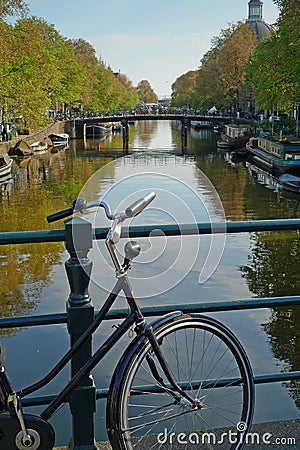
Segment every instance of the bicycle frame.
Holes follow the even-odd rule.
[[[91,324],[77,341],[73,345],[49,373],[45,377],[33,384],[17,392],[20,399],[34,392],[50,383],[54,378],[65,366],[71,359],[79,349],[92,335],[97,329],[105,318],[108,312],[113,305],[120,292],[123,291],[126,297],[130,310],[127,317],[99,348],[89,360],[75,375],[64,388],[41,414],[41,417],[46,420],[50,419],[61,405],[68,397],[71,393],[104,357],[120,339],[135,323],[136,326],[144,324],[144,319],[141,313],[136,299],[132,291],[128,278],[125,274],[117,280],[113,290],[109,295],[99,312]],[[0,383],[4,375],[0,374]]]
[[[69,396],[80,384],[83,380],[106,355],[129,329],[135,324],[135,330],[137,334],[144,334],[148,337],[154,352],[158,357],[167,378],[174,390],[173,398],[177,398],[181,395],[191,400],[175,382],[161,353],[157,342],[150,325],[146,326],[146,323],[132,289],[126,273],[119,277],[112,292],[110,293],[101,309],[91,324],[81,336],[55,366],[45,377],[33,384],[21,390],[16,393],[19,399],[21,399],[30,394],[49,384],[71,359],[79,349],[92,335],[100,325],[117,298],[120,292],[123,291],[126,297],[130,310],[129,314],[126,318],[101,346],[88,361],[76,374],[40,415],[45,420],[49,420],[63,403],[67,400]],[[0,374],[0,382],[7,396],[14,393],[4,370]],[[161,385],[163,380],[158,380]]]
[[[175,401],[179,401],[184,396],[195,408],[197,402],[184,392],[176,382],[161,351],[151,325],[146,323],[136,298],[129,282],[127,272],[132,260],[140,253],[139,245],[134,242],[128,242],[125,247],[125,256],[124,263],[120,264],[116,251],[115,243],[119,240],[121,232],[121,225],[124,219],[137,214],[156,196],[152,193],[146,197],[137,201],[123,213],[116,214],[113,224],[107,235],[106,244],[116,271],[117,281],[112,291],[108,296],[98,314],[83,333],[47,375],[35,383],[16,392],[14,391],[2,362],[0,366],[0,386],[1,402],[4,410],[8,410],[11,416],[17,415],[22,430],[22,434],[27,446],[32,443],[32,439],[27,432],[23,417],[20,400],[50,383],[54,378],[66,365],[83,345],[89,340],[105,318],[121,291],[124,292],[130,311],[125,319],[88,360],[73,376],[67,384],[39,416],[43,421],[48,421],[65,401],[69,400],[70,395],[90,373],[93,369],[107,354],[134,324],[136,335],[147,338],[156,357],[166,377],[167,381],[173,389],[168,388],[169,393]],[[158,384],[165,388],[166,384],[160,376],[150,354],[147,358],[149,368]],[[63,215],[70,214],[70,209],[56,214]],[[70,254],[76,256],[76,250],[71,250]],[[100,205],[105,207],[104,203]]]

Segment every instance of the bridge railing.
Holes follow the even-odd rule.
[[[66,324],[70,335],[71,344],[75,342],[92,321],[95,313],[88,291],[89,279],[85,274],[90,273],[91,263],[87,256],[92,246],[92,237],[96,240],[106,238],[107,228],[97,228],[92,230],[90,223],[80,218],[75,218],[66,222],[65,230],[55,230],[0,233],[0,245],[28,243],[56,242],[65,241],[70,258],[65,264],[70,284],[67,313],[37,315],[22,317],[0,318],[0,328],[11,328],[59,324]],[[94,416],[96,399],[105,398],[109,389],[96,389],[88,380],[74,391],[69,401],[73,422],[73,450],[96,450],[94,438]],[[270,298],[261,298],[203,303],[181,304],[147,307],[143,307],[143,312],[146,317],[159,316],[175,310],[181,310],[185,312],[202,313],[288,306],[293,307],[300,304],[300,295]],[[123,235],[127,237],[146,237],[159,228],[167,236],[199,234],[224,233],[224,224],[199,223],[197,224],[180,226],[172,225],[134,226],[124,230]],[[280,220],[265,220],[242,222],[230,222],[226,224],[226,233],[235,233],[294,230],[300,230],[300,219]],[[258,384],[300,379],[300,370],[283,373],[274,373],[255,376],[254,381]],[[79,364],[89,359],[92,351],[92,342],[87,346],[83,346],[73,358],[71,364],[71,373],[75,374]],[[55,396],[51,395],[23,398],[22,403],[25,407],[49,404]],[[128,313],[128,309],[114,309],[109,312],[106,320],[113,320],[125,318]],[[79,237],[80,252],[87,257],[81,258],[75,253],[79,243],[74,243],[75,236]]]

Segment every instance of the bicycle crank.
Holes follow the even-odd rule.
[[[20,427],[20,423],[17,417],[13,417],[8,413],[0,413],[0,450],[52,450],[54,446],[55,437],[53,429],[51,425],[40,417],[35,415],[28,414],[24,414],[24,420],[26,424],[27,435],[24,440],[24,435]]]

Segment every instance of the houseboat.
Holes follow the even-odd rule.
[[[282,139],[268,136],[269,137],[252,137],[246,145],[246,148],[248,156],[252,161],[272,174],[276,176],[279,176],[284,173],[295,173],[300,174],[300,139],[291,137]]]
[[[233,150],[243,148],[252,136],[249,130],[249,126],[245,125],[227,124],[229,125],[225,125],[225,131],[221,135],[221,139],[217,141],[218,148],[229,150]]]
[[[100,137],[113,131],[113,123],[111,122],[104,123],[99,122],[99,123],[86,124],[86,136],[94,138],[95,137]]]

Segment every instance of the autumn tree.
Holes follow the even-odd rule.
[[[246,24],[240,23],[230,25],[226,30],[222,30],[219,36],[212,40],[212,48],[206,53],[201,61],[201,65],[196,76],[194,103],[201,107],[211,107],[213,104],[220,108],[228,108],[237,104],[239,99],[239,95],[243,88],[245,81],[245,68],[249,58],[254,50],[257,43],[257,38],[250,25]]]
[[[158,102],[158,98],[150,84],[148,80],[143,80],[138,83],[137,90],[140,102],[151,103],[156,103]]]
[[[172,106],[178,107],[182,107],[187,105],[191,105],[193,100],[193,96],[195,85],[196,75],[196,71],[190,71],[178,78],[176,80],[172,85]]]
[[[0,3],[0,19],[4,19],[8,16],[23,16],[27,14],[29,10],[28,9],[28,5],[22,0],[1,0]]]
[[[200,109],[208,109],[215,105],[219,109],[224,108],[224,99],[222,87],[218,75],[218,48],[213,48],[203,56],[200,68],[196,73],[195,84],[192,103],[193,106]]]

